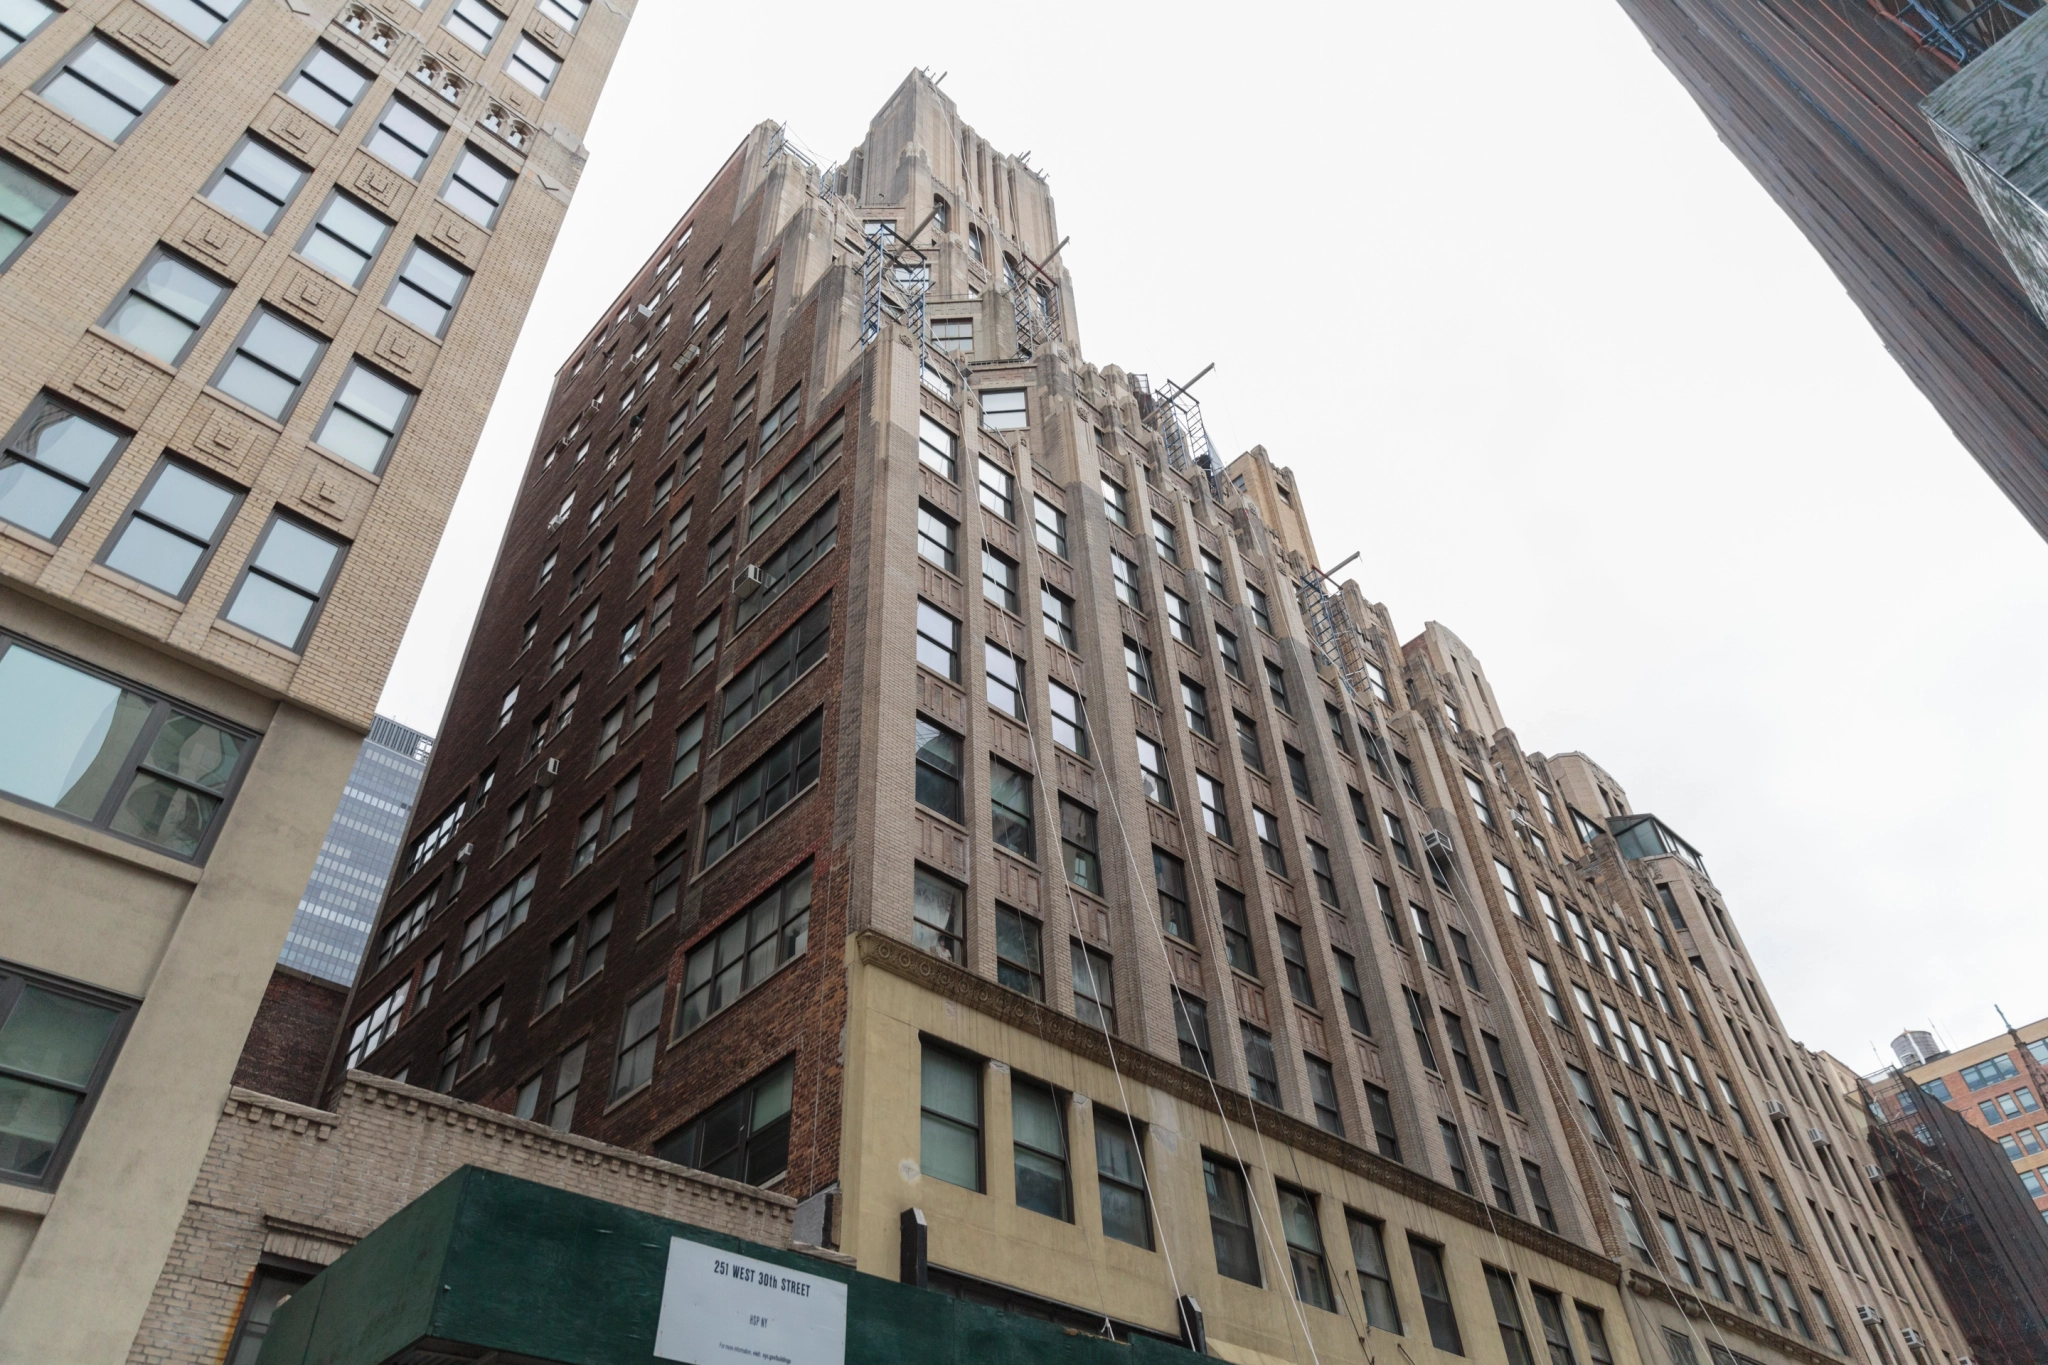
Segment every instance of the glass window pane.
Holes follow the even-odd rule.
[[[275,418],[281,418],[296,391],[296,384],[243,355],[237,355],[231,362],[216,385],[221,391],[242,401],[258,411]]]
[[[84,483],[92,483],[120,438],[118,434],[83,417],[53,405],[45,407],[30,430],[15,442],[15,447],[31,455],[40,463]]]
[[[0,158],[0,218],[20,235],[7,248],[8,252],[22,238],[35,229],[63,198],[62,193],[6,160]]]
[[[314,600],[252,572],[245,579],[239,592],[225,614],[225,619],[290,648],[296,648],[299,637],[314,604]]]
[[[119,1014],[116,1010],[92,1002],[55,994],[32,985],[26,987],[4,1026],[0,1026],[0,1067],[83,1088],[87,1085]]]
[[[317,596],[322,587],[340,549],[336,544],[289,521],[277,520],[272,526],[253,563],[266,572]]]
[[[140,507],[148,516],[210,544],[234,502],[234,493],[177,465],[165,465]]]
[[[174,712],[166,721],[151,744],[144,760],[149,766],[216,793],[224,792],[245,745],[239,738],[199,719]]]
[[[33,1179],[42,1176],[68,1126],[79,1099],[71,1093],[0,1076],[0,1170]]]
[[[194,569],[208,548],[138,517],[131,520],[104,560],[108,567],[173,596],[182,596]]]
[[[303,379],[316,361],[321,348],[317,339],[271,314],[261,314],[251,329],[242,349],[263,359],[275,368],[296,379]]]
[[[28,721],[0,729],[0,791],[88,819],[95,816],[151,710],[149,699],[17,645],[0,657],[0,713]]]
[[[391,434],[374,426],[341,407],[331,409],[314,438],[316,442],[353,463],[374,472],[380,467]]]
[[[53,539],[82,497],[81,490],[30,465],[10,459],[0,465],[0,519],[19,526],[47,539]]]
[[[116,832],[155,843],[180,856],[191,857],[197,853],[220,802],[217,798],[201,793],[146,772],[138,772],[114,816],[110,827]]]

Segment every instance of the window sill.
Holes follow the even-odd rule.
[[[630,1103],[651,1090],[652,1086],[652,1076],[628,1092],[608,1102],[601,1112],[601,1116],[608,1116],[620,1108]]]
[[[82,846],[96,853],[116,858],[175,881],[196,885],[205,873],[200,864],[183,861],[57,813],[45,811],[19,803],[12,798],[0,796],[0,822],[12,823],[56,839]]]
[[[296,666],[301,660],[301,654],[222,618],[217,618],[211,623],[212,629],[240,642],[276,656],[280,661]]]
[[[284,423],[260,411],[208,384],[204,391],[205,396],[227,407],[232,411],[281,435],[284,430]],[[292,403],[295,408],[298,398],[303,394],[303,380],[300,393],[293,396]],[[339,282],[323,275],[338,286]]]
[[[0,1212],[23,1214],[39,1218],[48,1215],[54,1200],[54,1191],[16,1183],[10,1179],[0,1179]]]

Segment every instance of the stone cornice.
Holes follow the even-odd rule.
[[[1631,1267],[1626,1274],[1625,1287],[1639,1297],[1675,1304],[1686,1317],[1707,1322],[1717,1330],[1731,1331],[1807,1365],[1841,1365],[1841,1358],[1821,1351],[1812,1345],[1703,1299],[1688,1287],[1673,1287],[1660,1277]]]
[[[1220,1111],[1231,1122],[1252,1126],[1282,1142],[1379,1185],[1608,1283],[1622,1283],[1622,1267],[1603,1255],[1514,1217],[1495,1218],[1484,1203],[1285,1113],[1218,1086],[1213,1092],[1205,1077],[1138,1047],[1119,1047],[1114,1062],[1124,1075],[1205,1110]],[[854,936],[859,961],[923,988],[995,1021],[1025,1031],[1101,1065],[1112,1065],[1104,1035],[1057,1011],[878,932],[869,929]]]

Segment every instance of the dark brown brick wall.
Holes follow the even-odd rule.
[[[451,1087],[456,1097],[510,1110],[527,1079],[542,1076],[539,1117],[545,1117],[561,1052],[585,1039],[589,1043],[573,1131],[640,1151],[786,1056],[796,1058],[788,1191],[800,1195],[837,1177],[841,1029],[845,1013],[845,879],[832,856],[841,679],[847,653],[842,585],[852,528],[843,510],[837,546],[735,634],[731,568],[705,583],[705,547],[738,519],[733,567],[762,560],[849,483],[862,440],[859,369],[830,394],[807,393],[801,423],[732,494],[719,498],[720,464],[795,381],[810,381],[815,299],[774,323],[761,353],[740,364],[743,335],[781,296],[755,301],[751,289],[774,249],[757,258],[759,199],[736,206],[741,166],[735,159],[692,208],[681,283],[648,317],[601,329],[586,345],[583,372],[561,376],[421,793],[412,838],[494,771],[492,790],[449,846],[393,885],[386,921],[437,888],[438,904],[424,934],[358,984],[356,1018],[410,977],[437,951],[443,956],[431,999],[365,1067],[433,1087],[447,1031],[500,989],[503,1006],[491,1057]],[[808,951],[746,998],[679,1042],[672,1033],[685,952],[810,858],[816,862]],[[699,867],[704,803],[801,722],[823,708],[822,779],[709,869]],[[718,747],[719,687],[828,593],[835,597],[828,656],[723,748]],[[848,421],[838,461],[749,547],[744,541],[746,499],[842,410]],[[613,895],[617,911],[604,968],[543,1014],[540,1007],[552,942]],[[606,1103],[625,1009],[658,981],[668,983],[654,1082],[611,1107]],[[461,976],[453,975],[466,922],[537,859],[539,876],[527,921]],[[570,876],[578,819],[636,768],[642,777],[633,829]],[[658,668],[662,675],[653,717],[593,770],[601,720]],[[649,930],[646,923],[656,858],[681,836],[690,852],[677,914]],[[619,669],[619,630],[672,582],[680,584],[671,626]],[[530,819],[515,849],[499,853],[508,811],[535,792],[539,759],[561,762],[546,815]],[[636,556],[687,501],[694,509],[688,540],[636,589]],[[677,727],[702,707],[707,715],[701,771],[667,791]],[[577,684],[573,722],[528,758],[531,720]],[[594,600],[601,604],[594,634],[550,677],[551,645]],[[700,433],[708,434],[700,468],[656,506],[654,484]],[[715,611],[723,617],[717,661],[687,679],[693,631]],[[717,368],[718,398],[666,443],[668,417]],[[574,569],[616,530],[612,560],[571,598]],[[628,466],[634,471],[627,497],[592,525],[587,510]],[[678,265],[654,273],[658,249],[625,299],[643,302]],[[726,336],[676,377],[671,362],[707,339],[722,316]],[[731,400],[757,374],[753,416],[734,426]],[[623,406],[618,399],[658,359],[653,395]],[[644,425],[607,469],[604,452],[645,406]],[[577,503],[558,532],[545,527],[572,488]],[[521,693],[506,725],[498,727],[502,696],[516,683]],[[551,549],[559,558],[550,583],[536,591],[540,564]],[[706,296],[712,303],[702,327],[688,320]],[[539,616],[532,644],[521,650],[524,625]],[[545,466],[580,414],[583,427]],[[586,437],[591,451],[579,468],[570,462]],[[707,282],[701,270],[716,251],[720,267]],[[645,356],[627,359],[643,337],[654,338]]]
[[[235,1086],[299,1104],[316,1105],[321,1073],[339,1028],[348,994],[345,987],[279,964],[275,967],[243,1048],[232,1082]]]

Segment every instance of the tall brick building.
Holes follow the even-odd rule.
[[[0,19],[0,422],[0,860],[9,892],[0,902],[0,1362],[115,1362],[125,1358],[201,1166],[240,1054],[494,392],[586,155],[579,141],[627,24],[631,0],[287,0],[19,0]]]
[[[927,78],[910,76],[843,164],[821,171],[768,124],[753,130],[562,366],[347,1023],[342,1064],[796,1197],[798,1221],[879,1274],[928,1256],[930,1283],[1097,1331],[1193,1336],[1232,1360],[1389,1358],[1391,1332],[1409,1358],[1616,1361],[1957,1361],[1967,1354],[1883,1192],[1838,1155],[1844,1114],[1813,1057],[1786,1037],[1701,857],[1585,756],[1524,752],[1470,649],[1436,623],[1401,645],[1388,609],[1322,576],[1296,479],[1256,448],[1223,470],[1181,390],[1087,361],[1046,182],[981,139]]]
[[[2022,189],[2003,178],[2048,129],[2048,115],[2028,93],[2040,63],[2048,20],[2031,23],[2025,65],[1988,93],[1935,98],[1938,121],[1922,111],[1936,92],[1990,53],[2001,66],[2020,20],[2040,8],[2036,0],[1649,0],[1620,0],[1657,55],[1692,95],[1720,137],[1806,235],[1900,364],[1988,475],[2040,533],[2048,537],[2048,328],[2028,292],[2048,303],[2048,216],[2037,170],[2018,175]]]

